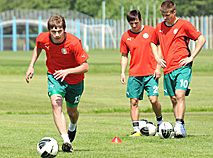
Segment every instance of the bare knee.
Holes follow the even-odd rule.
[[[131,100],[130,98],[131,107],[134,108],[138,107],[138,99],[136,98],[132,98]]]
[[[79,115],[79,113],[77,109],[77,107],[71,107],[67,106],[67,112],[70,118],[74,118]]]
[[[158,105],[158,101],[157,96],[150,96],[149,99],[151,104],[154,105]]]
[[[62,108],[63,98],[61,95],[53,95],[52,97],[51,95],[51,99],[50,97],[51,101],[52,107],[54,114],[60,114],[62,112]]]

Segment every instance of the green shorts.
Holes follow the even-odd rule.
[[[143,96],[144,90],[145,90],[148,96],[158,96],[158,80],[155,80],[152,74],[149,76],[133,77],[129,77],[127,85],[127,90],[126,94],[127,98],[138,98],[139,100],[143,100]]]
[[[189,94],[190,90],[191,89],[188,89],[189,84],[191,80],[191,64],[189,64],[187,65],[179,68],[173,71],[168,74],[164,75],[164,95],[175,96],[175,90],[180,89],[185,90],[186,92],[186,97]]]
[[[71,85],[72,84],[67,84],[65,81],[61,82],[60,80],[56,80],[53,75],[52,75],[49,73],[47,73],[48,81],[48,95],[49,97],[55,94],[60,94],[64,99],[65,97],[66,104],[71,107],[77,107],[79,103],[80,99],[84,89],[84,80],[77,84]]]

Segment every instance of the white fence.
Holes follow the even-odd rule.
[[[130,28],[126,20],[120,20],[108,19],[104,21],[100,19],[94,19],[90,17],[85,17],[81,19],[73,19],[68,17],[70,17],[68,12],[64,12],[62,15],[66,18],[67,27],[66,31],[75,35],[82,40],[83,46],[85,50],[100,48],[104,49],[107,48],[113,48],[118,49],[120,46],[120,41],[122,34]],[[17,13],[13,12],[13,17],[9,16],[4,16],[7,18],[3,18],[2,14],[0,14],[0,51],[9,50],[17,51],[18,50],[29,50],[33,49],[37,35],[43,31],[47,31],[47,22],[48,18],[45,16],[48,14],[40,14],[40,16],[36,18],[34,17],[24,15],[22,10],[22,13]],[[199,30],[200,30],[205,37],[207,41],[205,45],[204,44],[204,49],[212,49],[213,43],[213,39],[212,35],[213,29],[213,21],[212,16],[203,16],[199,17],[181,17],[189,21]],[[157,23],[162,21],[164,19],[145,19],[142,24],[154,26]],[[194,41],[190,41],[190,49],[194,49],[195,43]],[[52,11],[48,16],[53,15]],[[63,14],[66,14],[65,17]]]

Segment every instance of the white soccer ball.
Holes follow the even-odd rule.
[[[145,127],[147,122],[149,121],[145,119],[141,119],[140,121],[139,119],[139,127],[140,131],[143,127]]]
[[[147,136],[154,136],[156,133],[157,129],[155,124],[151,122],[146,122],[145,126],[140,129],[141,134]]]
[[[55,157],[58,153],[59,148],[58,144],[56,140],[50,137],[45,137],[41,139],[37,145],[37,150],[39,155],[43,158],[51,158]]]
[[[162,122],[159,127],[159,131],[158,134],[160,138],[166,138],[164,139],[170,138],[174,136],[174,128],[172,124],[168,122]]]

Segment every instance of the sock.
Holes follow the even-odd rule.
[[[158,116],[156,116],[157,121],[157,125],[160,125],[163,121],[162,115]]]
[[[183,124],[184,124],[184,120],[182,119],[176,119],[176,123]]]
[[[134,131],[140,133],[139,126],[139,121],[132,121],[133,125],[133,127]]]
[[[70,140],[69,139],[68,134],[62,134],[61,136],[65,144],[66,142],[71,144]]]
[[[72,123],[70,120],[69,129],[68,130],[72,132],[73,131],[77,128],[76,127],[77,123],[73,124]]]

